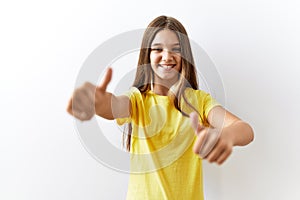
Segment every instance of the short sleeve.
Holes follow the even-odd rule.
[[[140,96],[140,91],[135,87],[131,87],[130,90],[129,90],[123,94],[126,95],[130,100],[131,108],[134,108],[137,101],[137,96]],[[117,118],[116,121],[118,125],[122,125],[126,123],[130,123],[131,122],[131,118],[132,112],[131,112],[129,117],[125,118]]]
[[[215,106],[220,106],[220,102],[219,104],[216,99],[215,99],[208,93],[202,90],[199,90],[190,88],[186,88],[185,93],[185,101],[182,100],[182,105],[181,107],[184,112],[188,114],[195,111],[195,108],[198,112],[200,116],[199,119],[204,125],[208,125],[208,115],[212,108],[217,107]]]
[[[206,91],[198,90],[197,90],[198,108],[200,112],[201,117],[204,125],[208,125],[209,124],[208,120],[208,116],[209,112],[215,107],[218,106],[222,105],[221,104],[217,102],[217,100],[213,98],[210,94],[205,92]]]
[[[205,92],[205,96],[203,102],[203,114],[205,118],[207,118],[209,113],[211,110],[213,108],[217,106],[218,106],[222,105],[216,101],[217,100],[213,98],[210,94],[206,93]]]

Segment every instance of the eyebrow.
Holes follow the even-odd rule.
[[[161,43],[155,43],[150,46],[159,46],[164,44]],[[172,46],[180,46],[180,44],[179,43],[176,43],[172,44]]]

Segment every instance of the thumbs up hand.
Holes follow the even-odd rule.
[[[74,91],[72,96],[68,103],[67,108],[67,112],[82,121],[89,120],[97,113],[109,112],[104,116],[111,114],[109,109],[111,108],[111,93],[106,93],[106,89],[112,77],[112,69],[108,68],[101,82],[98,87],[88,82],[85,83]]]
[[[222,164],[228,157],[231,154],[233,145],[232,141],[233,140],[227,136],[229,135],[223,131],[225,130],[220,130],[213,128],[209,127],[205,127],[199,124],[198,113],[194,112],[190,114],[191,125],[193,128],[197,137],[197,138],[193,147],[193,149],[194,153],[199,154],[199,155],[202,159],[206,159],[210,162],[215,162],[219,164]]]

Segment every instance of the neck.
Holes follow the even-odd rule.
[[[169,80],[165,80],[161,79],[158,77],[154,77],[154,81],[152,90],[153,90],[154,93],[160,95],[167,96],[170,89],[178,80],[178,79]]]
[[[153,92],[156,94],[164,96],[167,96],[168,94],[169,88],[165,87],[161,85],[155,84],[153,88]]]

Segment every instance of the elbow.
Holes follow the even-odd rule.
[[[247,124],[249,123],[242,121],[238,121],[242,123],[240,123],[239,132],[243,134],[239,135],[241,136],[238,141],[237,144],[237,146],[244,146],[249,144],[254,141],[254,131],[250,124]]]
[[[251,128],[250,124],[246,123],[247,129],[248,129],[249,141],[248,143],[250,143],[254,141],[254,131],[252,127]]]

